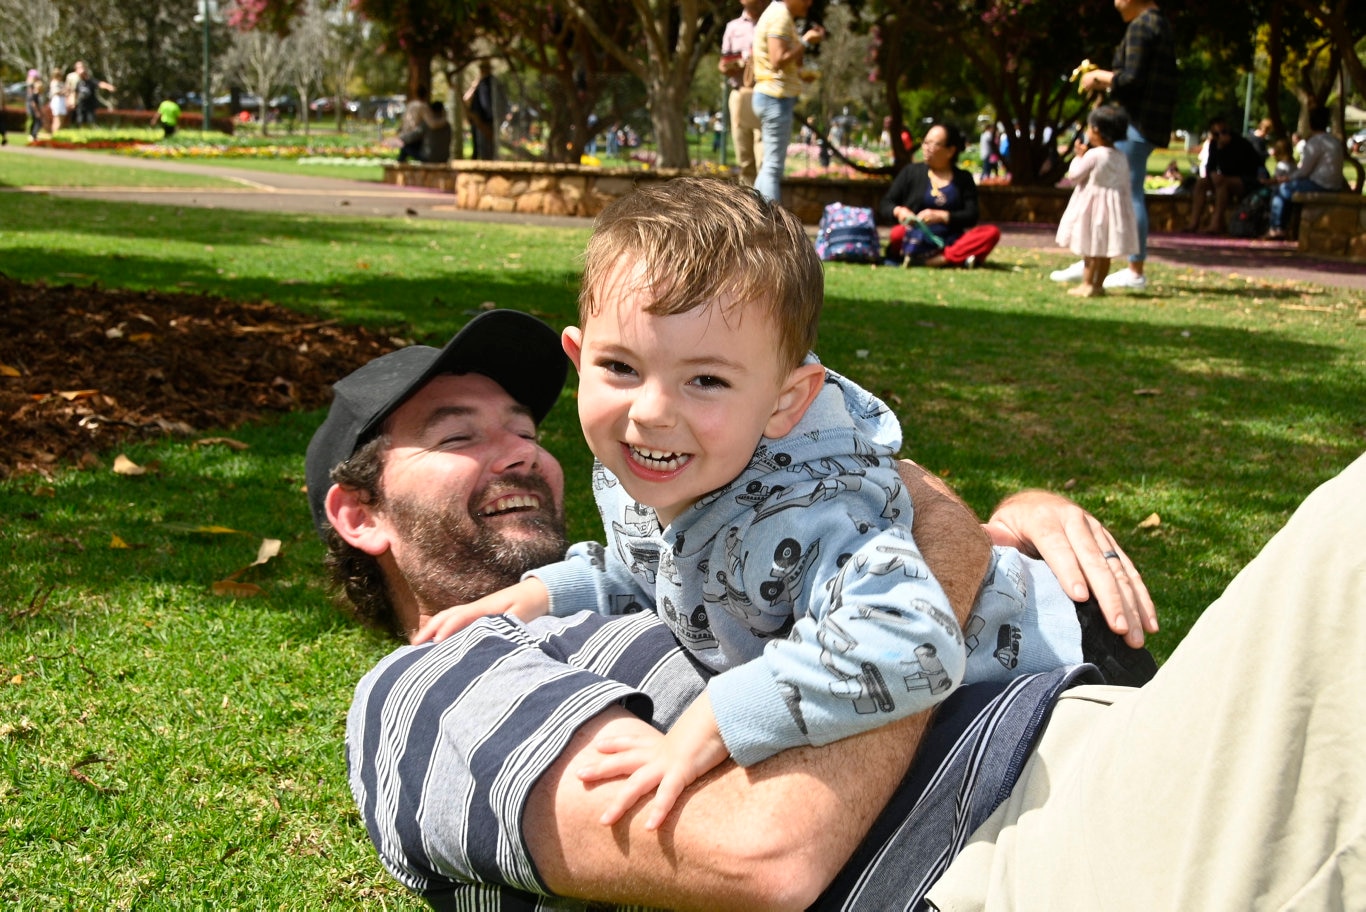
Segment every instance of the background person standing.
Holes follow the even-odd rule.
[[[727,23],[722,40],[719,69],[726,76],[729,89],[727,98],[730,129],[742,185],[753,186],[757,176],[757,162],[762,156],[762,142],[761,125],[752,105],[754,77],[752,62],[755,25],[771,0],[742,0],[742,15]]]
[[[182,113],[179,105],[173,99],[167,99],[162,102],[153,116],[152,123],[161,126],[163,130],[163,138],[169,138],[176,132],[178,121]]]
[[[817,45],[825,36],[825,29],[817,24],[799,36],[794,20],[807,15],[813,0],[774,0],[757,20],[752,51],[756,83],[754,89],[753,110],[761,122],[763,156],[754,187],[767,198],[781,204],[781,182],[784,172],[787,147],[790,141],[795,103],[801,88],[799,72],[806,49]]]
[[[83,126],[94,126],[98,99],[98,91],[116,92],[116,85],[94,77],[84,61],[77,61],[72,75],[75,77],[70,102],[74,110],[74,125],[78,127]],[[69,76],[68,82],[73,83]]]
[[[1120,106],[1129,117],[1130,124],[1126,138],[1115,145],[1126,157],[1130,170],[1131,191],[1138,232],[1138,252],[1129,257],[1128,269],[1117,271],[1105,279],[1104,288],[1144,289],[1147,283],[1144,273],[1149,225],[1144,189],[1148,158],[1156,146],[1166,147],[1170,139],[1176,95],[1177,77],[1174,38],[1170,24],[1152,0],[1115,0],[1115,7],[1127,25],[1124,39],[1116,49],[1111,70],[1092,70],[1081,77],[1081,91],[1109,90],[1111,100]],[[1074,281],[1081,278],[1085,263],[1079,262],[1051,275],[1057,281]]]

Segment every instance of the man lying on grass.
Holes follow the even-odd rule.
[[[505,617],[485,619],[436,646],[399,649],[360,684],[348,727],[348,754],[354,795],[384,863],[399,880],[440,907],[461,903],[524,905],[533,893],[684,907],[807,905],[849,861],[846,878],[868,868],[869,859],[852,855],[884,807],[877,836],[902,823],[929,834],[930,824],[906,813],[920,780],[905,776],[929,721],[922,715],[827,747],[790,750],[745,772],[727,763],[689,788],[666,828],[649,834],[631,814],[611,830],[595,823],[615,794],[612,781],[589,790],[573,775],[594,735],[606,729],[637,730],[647,719],[664,728],[700,691],[706,680],[653,614],[608,621],[594,614],[522,624]],[[554,458],[535,443],[535,428],[557,399],[567,369],[555,332],[526,315],[498,311],[475,319],[442,350],[416,346],[379,358],[338,383],[329,416],[308,449],[308,486],[315,522],[329,544],[330,562],[358,617],[401,636],[416,631],[424,617],[515,582],[524,571],[563,556],[562,475]],[[1119,549],[1094,519],[1061,497],[1031,491],[1003,503],[987,528],[1010,543],[1037,542],[1069,591],[1091,584],[1109,617],[1127,616],[1141,638],[1141,611],[1151,609],[1140,581],[1103,553]],[[922,475],[912,488],[918,541],[961,618],[981,577],[983,542],[967,510],[935,490]],[[923,776],[982,714],[1028,721],[1061,684],[1048,679],[992,702],[997,690],[970,689],[939,711],[935,727],[941,747],[918,760]],[[976,771],[983,788],[1019,772],[1008,766]]]

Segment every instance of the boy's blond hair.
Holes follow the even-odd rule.
[[[609,275],[624,256],[637,262],[654,301],[644,310],[653,315],[679,315],[728,295],[738,305],[764,307],[779,331],[779,354],[787,369],[795,368],[814,346],[823,298],[823,268],[802,223],[795,215],[752,190],[725,181],[703,178],[679,178],[643,187],[612,203],[598,217],[587,250],[579,307],[581,323],[599,311]]]

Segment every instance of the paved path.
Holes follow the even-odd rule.
[[[419,188],[402,188],[372,182],[302,176],[194,163],[9,145],[0,148],[0,154],[29,155],[72,164],[88,163],[174,171],[224,178],[237,184],[227,188],[23,188],[15,192],[44,192],[53,196],[216,208],[375,217],[400,217],[584,228],[591,226],[590,219],[457,210],[451,194]],[[1304,281],[1335,288],[1366,292],[1366,263],[1323,259],[1301,255],[1292,242],[1215,238],[1186,234],[1160,234],[1149,237],[1151,262],[1261,278]],[[1002,224],[1002,245],[1057,251],[1052,225]]]

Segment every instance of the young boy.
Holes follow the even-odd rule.
[[[822,266],[798,218],[754,192],[715,180],[679,179],[635,192],[605,209],[588,246],[578,326],[564,330],[563,345],[580,373],[578,400],[583,431],[597,460],[593,481],[609,544],[575,545],[564,562],[534,571],[512,588],[434,617],[415,640],[442,638],[480,615],[510,612],[522,618],[592,609],[611,615],[654,608],[698,660],[719,674],[664,738],[647,743],[599,742],[605,760],[580,774],[586,781],[630,775],[633,787],[602,819],[609,824],[655,788],[646,826],[658,827],[685,786],[729,756],[747,766],[792,746],[828,743],[927,709],[963,680],[999,679],[1082,661],[1076,609],[1044,566],[1000,547],[964,634],[910,535],[912,506],[895,469],[902,436],[895,415],[873,395],[819,364],[812,353],[823,296]]]

